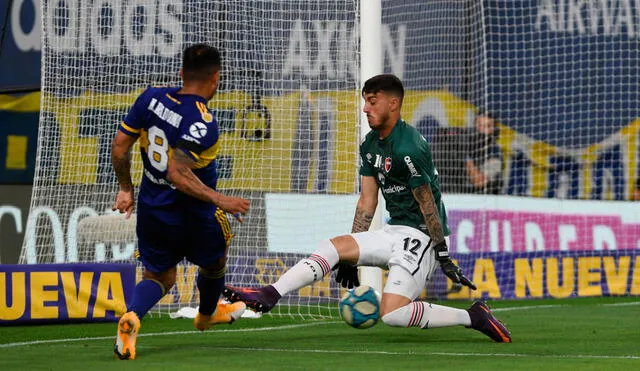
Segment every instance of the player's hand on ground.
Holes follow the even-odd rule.
[[[243,198],[237,197],[226,196],[219,202],[218,207],[227,212],[233,215],[238,221],[242,223],[244,218],[244,215],[249,211],[250,201]]]
[[[340,284],[342,287],[350,289],[354,287],[360,286],[357,267],[347,263],[339,263],[335,266],[337,267],[336,282]]]
[[[444,274],[456,284],[467,286],[473,290],[477,289],[474,283],[465,276],[460,268],[451,260],[447,259],[439,263]]]
[[[121,190],[117,193],[115,202],[112,207],[113,212],[117,210],[121,213],[125,213],[125,219],[128,219],[131,215],[133,211],[135,203],[133,188],[132,190],[126,191]]]

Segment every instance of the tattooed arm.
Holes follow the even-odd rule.
[[[244,215],[248,210],[249,206],[249,201],[241,198],[226,196],[205,185],[195,174],[192,169],[195,164],[194,160],[181,150],[174,150],[169,162],[167,172],[167,179],[180,191],[188,195],[203,201],[211,203],[232,214],[239,219],[238,214]]]
[[[357,204],[352,227],[352,233],[368,231],[372,221],[378,202],[378,186],[374,177],[366,176],[362,176],[361,179],[362,190]]]
[[[167,173],[167,179],[180,191],[190,196],[209,203],[218,204],[222,195],[204,184],[195,174],[191,168],[195,165],[195,161],[181,150],[174,150],[168,164]]]
[[[424,217],[429,235],[431,239],[431,245],[434,250],[435,258],[439,263],[444,274],[456,284],[463,285],[475,290],[476,286],[465,276],[460,268],[451,260],[446,243],[442,224],[439,217],[438,208],[431,190],[430,184],[423,184],[413,189],[413,193],[415,198],[419,204]]]
[[[445,240],[444,231],[440,219],[437,206],[429,184],[424,184],[417,187],[412,190],[414,197],[419,205],[426,223],[427,229],[433,244],[437,245]]]
[[[126,134],[120,131],[118,131],[112,142],[111,153],[112,166],[113,166],[121,191],[129,191],[133,189],[130,171],[131,165],[131,148],[138,138]]]
[[[129,218],[133,211],[135,202],[134,197],[134,190],[132,182],[130,170],[131,166],[131,149],[138,137],[127,135],[119,130],[112,142],[111,155],[112,165],[118,181],[119,188],[112,210],[117,210],[121,213],[125,213],[125,218]]]

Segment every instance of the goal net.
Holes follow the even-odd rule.
[[[485,298],[496,299],[640,294],[640,212],[635,205],[638,169],[640,15],[630,0],[588,2],[483,0],[383,1],[381,43],[385,71],[401,77],[407,90],[402,113],[431,143],[449,215],[452,254],[480,289],[476,292],[455,288],[440,274],[422,296],[453,299]],[[111,215],[110,207],[117,188],[109,157],[110,143],[120,120],[139,92],[148,84],[179,84],[180,51],[193,42],[207,42],[222,49],[224,60],[222,88],[211,104],[220,125],[223,144],[218,160],[221,191],[251,199],[251,209],[243,225],[235,224],[227,281],[235,285],[257,286],[272,282],[285,270],[313,250],[319,240],[349,231],[358,190],[357,178],[358,112],[360,102],[358,12],[367,3],[355,0],[174,1],[160,0],[43,0],[42,5],[43,33],[43,94],[37,166],[30,217],[21,262],[28,263],[134,261],[135,237],[133,222]],[[340,289],[327,278],[284,298],[273,314],[306,317],[335,315]],[[197,304],[194,265],[180,264],[177,287],[157,306],[161,313]],[[142,172],[138,154],[134,153],[134,178],[137,185]]]
[[[251,210],[242,224],[232,222],[233,238],[228,265],[227,283],[254,287],[272,282],[287,268],[314,249],[320,239],[349,232],[357,188],[358,103],[358,4],[353,0],[294,1],[110,0],[81,1],[69,0],[46,0],[42,2],[43,25],[43,94],[37,165],[29,223],[21,263],[99,262],[135,262],[135,217],[128,221],[110,210],[118,186],[110,163],[110,143],[129,106],[146,86],[180,84],[178,72],[184,47],[201,41],[219,47],[223,55],[222,86],[209,105],[215,112],[220,128],[222,145],[217,161],[220,192],[251,199]],[[337,287],[329,287],[328,279],[286,298],[274,312],[313,316],[336,314]],[[186,306],[197,307],[198,295],[195,280],[198,268],[185,262],[178,267],[178,283],[156,308],[165,313]],[[138,185],[142,174],[138,146],[132,151],[134,183]]]
[[[451,299],[486,298],[490,299],[557,298],[611,295],[640,295],[640,212],[635,201],[639,200],[638,137],[640,128],[639,61],[640,14],[636,2],[547,0],[533,1],[488,0],[478,1],[383,2],[383,23],[406,43],[395,43],[396,53],[386,59],[387,70],[401,75],[410,93],[402,111],[432,144],[434,160],[439,172],[452,233],[449,249],[479,288],[474,292],[453,288],[444,278],[435,280],[431,293]]]

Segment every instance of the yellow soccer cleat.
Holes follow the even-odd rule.
[[[116,340],[114,346],[114,352],[117,357],[122,360],[131,360],[135,359],[136,353],[136,339],[141,325],[138,316],[132,311],[124,314],[119,320]]]
[[[217,305],[216,310],[212,315],[204,315],[198,312],[194,320],[194,325],[196,329],[203,331],[209,328],[213,325],[226,323],[230,324],[242,316],[246,308],[246,304],[244,302],[226,303],[219,301]]]

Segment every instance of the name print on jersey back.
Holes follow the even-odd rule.
[[[158,101],[156,98],[152,98],[149,104],[148,109],[154,113],[157,117],[171,125],[176,128],[179,128],[182,119],[181,115],[165,107],[163,103]]]
[[[166,206],[175,202],[179,196],[172,185],[166,178],[169,160],[178,147],[197,162],[194,171],[206,186],[216,189],[217,177],[215,161],[218,150],[219,133],[216,121],[206,105],[205,98],[187,94],[176,94],[181,87],[150,87],[140,95],[121,126],[121,130],[132,135],[140,135],[140,148],[143,160],[144,172],[139,201],[147,206]]]

